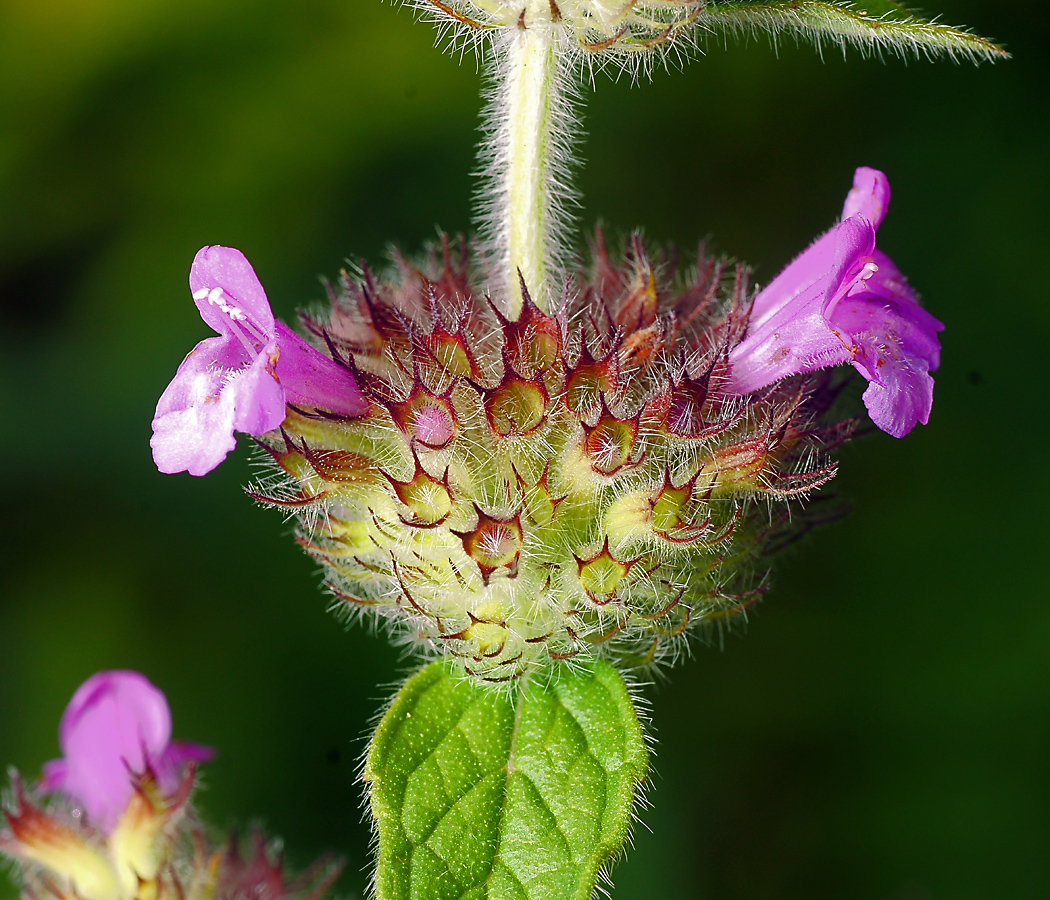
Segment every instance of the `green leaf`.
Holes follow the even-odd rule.
[[[830,42],[841,47],[852,46],[865,52],[936,56],[943,55],[975,61],[1007,58],[1009,54],[993,42],[963,30],[926,20],[892,0],[863,0],[837,3],[826,0],[723,0],[704,5],[697,12],[693,23],[702,30],[719,31],[748,35],[757,31],[809,40],[820,47]]]
[[[478,686],[445,661],[431,664],[403,685],[370,744],[364,773],[378,837],[376,900],[590,900],[600,871],[621,851],[629,831],[634,799],[648,766],[643,734],[629,693],[618,671],[604,661],[594,661],[507,688]]]

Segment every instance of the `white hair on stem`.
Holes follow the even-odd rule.
[[[523,304],[518,272],[539,308],[549,310],[556,304],[572,252],[569,236],[578,195],[572,187],[573,151],[579,135],[579,116],[575,107],[576,83],[570,63],[574,49],[561,28],[543,24],[525,28],[506,29],[492,33],[492,52],[488,61],[491,83],[483,116],[483,138],[480,150],[480,184],[476,195],[481,229],[491,267],[489,277],[493,293],[513,319]]]

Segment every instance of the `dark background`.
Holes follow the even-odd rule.
[[[691,246],[701,237],[753,265],[764,282],[837,217],[856,164],[885,169],[895,194],[880,240],[947,327],[932,422],[900,442],[877,432],[844,450],[838,489],[855,511],[779,558],[774,587],[742,634],[705,649],[648,692],[658,744],[650,801],[627,861],[616,870],[614,897],[743,900],[1038,898],[1050,896],[1050,628],[1046,370],[1050,112],[1046,13],[1037,1],[929,0],[929,10],[1004,41],[1016,58],[993,66],[867,60],[764,43],[712,47],[709,56],[640,86],[599,77],[587,101],[583,221]],[[193,309],[185,277],[200,245],[232,244],[251,258],[279,315],[322,299],[318,274],[334,275],[349,255],[381,260],[390,240],[412,252],[442,228],[469,230],[479,79],[472,58],[461,64],[433,48],[433,30],[377,0],[47,0],[0,0],[0,506],[0,758],[32,778],[57,751],[56,723],[75,686],[98,668],[136,667],[168,693],[178,735],[218,747],[197,804],[216,826],[265,821],[300,866],[329,846],[350,856],[343,890],[360,896],[366,880],[368,832],[355,773],[370,718],[410,663],[362,627],[346,631],[325,609],[316,571],[289,538],[291,526],[242,496],[249,469],[245,444],[207,479],[159,476],[147,448],[154,403],[185,353],[209,332]]]

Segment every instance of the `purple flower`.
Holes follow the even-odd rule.
[[[171,742],[171,716],[164,694],[139,673],[131,671],[108,671],[94,674],[77,689],[63,715],[60,725],[60,743],[64,756],[45,765],[41,788],[46,791],[60,791],[82,808],[90,821],[107,832],[111,831],[128,805],[133,793],[133,776],[150,768],[163,791],[174,793],[186,763],[205,761],[214,755],[209,748],[189,743]]]
[[[184,471],[200,476],[214,469],[235,446],[234,430],[257,436],[278,427],[286,416],[286,403],[319,408],[339,416],[360,416],[370,408],[349,370],[319,352],[274,318],[262,286],[245,256],[236,249],[214,246],[200,249],[190,269],[190,289],[203,320],[220,335],[200,342],[185,359],[157,404],[151,444],[158,469],[166,474]]]
[[[936,334],[945,326],[919,306],[916,295],[892,261],[875,247],[875,233],[885,215],[891,193],[884,173],[864,166],[856,170],[853,188],[846,198],[841,221],[787,266],[755,299],[744,339],[730,350],[726,391],[737,395],[751,393],[787,377],[850,362],[869,382],[863,400],[876,426],[896,437],[904,437],[918,422],[927,423],[932,404],[933,380],[929,373],[939,366],[940,344]]]

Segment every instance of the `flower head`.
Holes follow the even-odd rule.
[[[929,373],[939,366],[940,343],[936,335],[944,326],[919,306],[916,295],[892,261],[875,247],[875,234],[886,212],[890,194],[885,174],[863,166],[856,171],[854,185],[845,202],[841,221],[787,266],[753,301],[745,337],[729,351],[729,371],[724,389],[737,395],[749,394],[791,376],[850,362],[869,381],[863,400],[875,425],[898,438],[906,434],[919,422],[927,423],[932,403],[933,380]]]
[[[345,610],[375,612],[408,638],[451,655],[478,681],[502,683],[543,667],[601,652],[629,665],[676,658],[689,634],[744,610],[758,596],[750,561],[787,519],[786,499],[807,494],[834,476],[823,451],[849,434],[849,424],[828,427],[829,381],[821,377],[791,381],[750,397],[721,393],[726,351],[743,328],[748,289],[745,270],[702,256],[695,271],[678,277],[671,262],[652,259],[636,236],[619,259],[609,255],[599,235],[592,265],[575,271],[558,309],[541,309],[522,278],[516,310],[488,297],[466,252],[457,262],[447,244],[417,267],[403,262],[391,277],[345,277],[328,315],[306,322],[311,331],[327,335],[330,352],[352,359],[371,411],[351,421],[334,422],[290,411],[280,430],[261,439],[275,466],[249,494],[300,516],[300,542],[324,567],[329,588]]]
[[[870,380],[865,400],[876,423],[897,435],[928,417],[940,324],[921,309],[902,276],[874,243],[890,194],[883,174],[860,168],[839,225],[815,243],[749,303],[747,271],[701,255],[695,271],[680,279],[671,263],[653,262],[637,236],[616,261],[598,237],[592,266],[572,273],[557,309],[537,303],[521,273],[517,304],[486,293],[487,258],[472,268],[467,247],[457,264],[448,243],[417,267],[403,260],[390,278],[344,276],[328,315],[302,318],[311,333],[323,336],[329,356],[302,344],[316,372],[355,373],[353,417],[313,411],[289,399],[279,432],[271,426],[259,441],[275,466],[249,494],[300,516],[300,542],[325,568],[329,588],[347,610],[376,612],[407,636],[460,659],[463,671],[483,682],[502,682],[583,654],[603,653],[633,665],[677,656],[690,631],[744,610],[757,596],[751,561],[799,511],[784,502],[822,487],[837,471],[824,454],[849,436],[855,423],[828,421],[836,390],[817,370],[849,361]],[[297,346],[295,336],[276,325],[277,346]],[[328,393],[333,410],[347,396]]]
[[[212,756],[211,750],[201,745],[171,741],[171,716],[164,694],[138,672],[117,670],[96,673],[78,688],[63,714],[59,732],[64,757],[46,764],[41,787],[48,792],[60,791],[73,803],[83,808],[89,820],[108,832],[114,827],[134,794],[134,778],[149,769],[163,792],[176,791],[187,763],[205,761]]]
[[[215,246],[199,250],[191,268],[190,289],[202,317],[220,336],[204,340],[187,356],[158,402],[151,443],[157,468],[166,473],[185,471],[200,476],[215,468],[235,446],[234,431],[257,436],[278,427],[285,417],[287,403],[317,408],[338,416],[357,416],[368,409],[351,372],[310,346],[273,317],[266,295],[252,267],[239,250]]]

